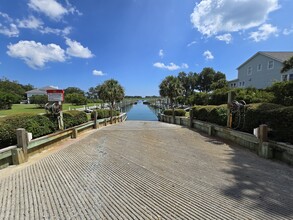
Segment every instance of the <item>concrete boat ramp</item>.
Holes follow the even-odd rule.
[[[80,138],[76,141],[68,140],[67,144],[61,143],[53,150],[39,154],[27,163],[14,167],[10,167],[0,171],[0,219],[179,219],[293,219],[293,168],[281,163],[260,158],[253,153],[241,148],[204,135],[184,127],[158,122],[126,121],[126,122],[102,128]]]

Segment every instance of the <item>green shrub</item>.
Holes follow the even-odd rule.
[[[292,133],[293,129],[293,106],[289,106],[291,107],[286,107],[273,109],[268,111],[267,114],[270,119],[268,123],[269,127],[273,130],[269,133],[269,138],[273,139],[273,140],[285,142],[289,142],[293,144],[293,137]]]
[[[186,115],[186,111],[182,109],[175,109],[175,116],[185,116]],[[172,117],[173,113],[173,110],[172,109],[168,109],[164,111],[164,115],[171,115]]]
[[[191,109],[193,109],[193,117],[198,120],[205,121],[212,123],[214,123],[220,125],[225,126],[227,121],[227,105],[225,104],[218,106],[211,106],[213,105],[207,106],[195,106]]]
[[[288,81],[284,82],[278,82],[274,83],[271,87],[267,88],[267,91],[272,92],[274,95],[273,103],[280,104],[286,106],[292,106],[293,104],[293,81]]]
[[[19,128],[23,128],[27,130],[29,132],[33,133],[33,138],[36,138],[44,135],[49,134],[55,131],[55,127],[53,122],[52,122],[46,117],[42,115],[28,114],[17,114],[19,115],[8,116],[0,120],[0,148],[3,148],[11,145],[15,145],[17,141],[16,138],[16,129]]]
[[[259,125],[264,124],[269,124],[269,122],[271,119],[271,117],[276,117],[268,115],[268,111],[274,109],[281,108],[282,106],[276,104],[268,103],[258,103],[256,104],[252,104],[246,105],[245,110],[245,122],[243,127],[241,130],[246,132],[253,133],[253,129],[258,127]]]
[[[97,119],[109,118],[111,114],[110,111],[110,109],[100,109],[96,110],[97,112]],[[113,111],[113,116],[119,116],[120,114],[120,112],[118,111]],[[93,120],[94,116],[94,112],[91,113],[91,117]]]

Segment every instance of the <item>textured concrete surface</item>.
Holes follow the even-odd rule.
[[[127,121],[127,122],[103,128],[81,140],[75,141],[69,145],[48,153],[39,154],[40,158],[26,164],[0,171],[0,219],[293,219],[293,168],[277,162],[261,159],[251,152],[202,135],[188,129],[179,126],[156,122],[141,122]]]

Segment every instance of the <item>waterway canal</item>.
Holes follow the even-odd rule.
[[[132,120],[149,121],[156,121],[158,120],[157,115],[159,110],[152,107],[142,103],[144,102],[140,101],[136,104],[134,104],[126,107],[126,108],[122,111],[127,113],[127,120]]]

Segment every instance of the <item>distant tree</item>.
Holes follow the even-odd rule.
[[[216,81],[214,81],[211,85],[211,90],[215,90],[224,88],[228,88],[228,83],[226,79],[220,79]]]
[[[34,95],[30,97],[30,103],[33,104],[34,104],[40,108],[44,108],[46,103],[48,102],[48,98],[47,95]]]
[[[87,99],[83,94],[77,93],[70,93],[72,94],[67,94],[65,97],[65,102],[67,103],[71,103],[73,105],[86,105],[87,103]]]
[[[291,58],[283,62],[283,68],[281,69],[281,73],[283,73],[289,71],[291,69],[293,69],[293,55]]]
[[[111,123],[113,123],[113,111],[115,108],[115,103],[120,101],[123,100],[123,99],[125,95],[124,88],[120,85],[118,81],[113,79],[109,79],[111,80],[106,80],[100,87],[98,92],[99,98],[105,102],[109,102],[110,106],[110,111]]]
[[[100,88],[100,85],[99,85],[95,87],[90,87],[87,93],[86,94],[88,99],[93,101],[97,101],[99,99],[98,92]]]
[[[211,68],[205,67],[198,76],[197,87],[198,90],[202,92],[207,92],[211,91],[211,84],[213,83],[214,79],[214,75],[216,74],[213,68]]]
[[[69,87],[64,90],[65,95],[75,93],[84,95],[84,91],[77,87]]]
[[[183,91],[182,98],[180,98],[180,103],[185,104],[188,102],[188,98],[193,94],[195,89],[196,89],[196,84],[198,80],[198,76],[197,73],[189,72],[191,73],[187,74],[185,72],[181,72],[178,74],[178,78],[181,83],[183,88],[184,88]]]
[[[174,103],[177,97],[181,96],[183,93],[184,88],[183,87],[180,81],[177,77],[171,76],[167,76],[161,83],[159,86],[159,92],[162,97],[168,97],[170,100],[170,102],[173,114],[173,123],[175,120],[175,108]]]
[[[23,88],[21,84],[20,84],[16,81],[11,81],[6,78],[4,78],[0,80],[0,91],[13,95],[14,99],[13,98],[13,103],[18,103],[23,99],[24,99],[26,95],[25,92],[26,92]]]
[[[25,92],[35,89],[36,88],[32,85],[30,84],[26,84],[28,85],[21,85]]]
[[[16,99],[17,100],[20,98],[16,95],[11,93],[0,91],[0,110],[12,109],[11,108],[13,103],[16,103]]]

